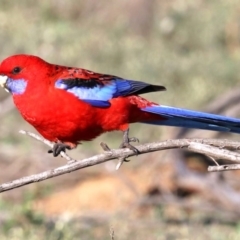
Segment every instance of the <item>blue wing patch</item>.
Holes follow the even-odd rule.
[[[91,105],[95,107],[106,108],[110,107],[110,105],[111,105],[109,101],[104,101],[85,99],[83,101],[90,104]]]
[[[165,88],[161,86],[153,85],[138,81],[127,80],[119,78],[112,77],[112,79],[105,79],[101,80],[97,79],[83,79],[79,78],[69,79],[60,79],[55,82],[55,87],[61,89],[65,90],[70,93],[71,93],[81,100],[86,102],[90,104],[95,107],[105,108],[110,106],[109,100],[117,97],[124,96],[128,96],[134,94],[140,94],[148,92],[158,91],[165,90]]]
[[[111,99],[116,91],[116,85],[111,82],[111,84],[105,85],[97,85],[91,88],[87,87],[76,86],[70,87],[65,83],[64,84],[64,80],[57,80],[55,84],[55,88],[63,89],[70,93],[71,93],[81,100],[86,102],[90,104],[95,107],[98,107],[105,108],[110,106],[109,100]]]

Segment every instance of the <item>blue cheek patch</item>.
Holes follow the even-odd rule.
[[[6,85],[6,86],[12,94],[23,94],[25,91],[27,86],[27,82],[23,79],[20,79],[14,80],[10,78],[8,78]]]

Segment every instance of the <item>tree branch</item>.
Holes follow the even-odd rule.
[[[178,139],[174,140],[169,140],[158,142],[153,143],[149,143],[137,146],[139,151],[139,155],[151,152],[165,150],[169,149],[184,148],[195,152],[204,154],[212,158],[217,159],[223,159],[228,160],[234,162],[240,162],[240,153],[234,151],[240,149],[240,142],[224,140],[214,139]],[[61,151],[61,156],[65,158],[68,162],[67,164],[60,167],[37,174],[25,177],[6,183],[0,184],[0,192],[6,191],[36,182],[43,181],[47,179],[51,178],[84,168],[96,165],[110,160],[117,159],[125,159],[132,156],[135,156],[135,154],[132,150],[128,149],[112,149],[111,151],[107,151],[103,153],[86,159],[80,160],[75,160],[70,157],[65,153]],[[213,166],[208,167],[208,171],[223,171],[236,169],[240,169],[240,164],[233,164],[235,165]],[[28,135],[42,142],[52,148],[53,144],[47,140],[33,133],[28,132],[20,130],[20,133]]]
[[[211,172],[225,171],[234,170],[240,170],[240,164],[233,164],[229,165],[225,165],[211,166],[208,167],[208,171]]]

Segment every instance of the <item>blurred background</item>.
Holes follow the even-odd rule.
[[[80,67],[95,71],[166,86],[167,92],[147,94],[143,96],[160,104],[213,112],[230,116],[240,117],[240,3],[236,0],[170,0],[151,0],[85,1],[63,0],[33,1],[26,0],[16,1],[0,0],[0,61],[13,54],[22,53],[37,55],[52,63]],[[151,153],[132,158],[130,162],[123,165],[119,171],[114,171],[117,161],[113,161],[69,174],[9,191],[0,194],[0,239],[7,239],[160,239],[240,239],[240,171],[218,173],[207,173],[207,166],[213,164],[204,156],[177,150],[169,150],[164,152]],[[44,171],[65,164],[65,160],[60,157],[54,158],[47,154],[48,147],[17,132],[21,129],[35,131],[21,117],[13,105],[11,97],[2,90],[0,94],[0,173],[1,183]],[[167,127],[158,127],[136,124],[131,127],[131,135],[139,138],[142,143],[178,138],[190,137],[240,139],[236,134],[222,134],[206,131],[192,131]],[[81,159],[103,152],[98,143],[104,141],[117,148],[121,140],[121,133],[115,132],[101,136],[90,143],[84,143],[69,154],[74,158]]]

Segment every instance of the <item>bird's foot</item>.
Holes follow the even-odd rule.
[[[136,138],[135,137],[129,138],[129,129],[128,129],[124,131],[123,138],[121,145],[120,144],[119,148],[127,148],[131,150],[136,154],[134,155],[138,155],[139,152],[137,148],[130,144],[132,142],[138,142],[140,141]],[[123,162],[127,162],[131,161],[129,160],[124,157],[120,157],[119,159],[119,163],[117,165],[116,169],[119,169]],[[111,148],[105,143],[101,142],[101,144],[100,144],[104,151],[111,151]]]
[[[123,134],[123,138],[122,142],[119,147],[122,148],[127,148],[131,150],[136,154],[134,155],[138,155],[139,152],[137,148],[130,144],[132,142],[139,142],[139,139],[134,137],[130,138],[129,137],[129,129],[125,130]],[[131,160],[129,160],[124,157],[120,157],[119,160],[118,165],[117,163],[116,169],[119,169],[124,162],[128,162]]]
[[[52,153],[54,157],[57,157],[62,151],[65,152],[67,148],[69,150],[72,148],[67,144],[63,143],[59,141],[55,143],[52,149],[48,150],[48,153]]]
[[[121,145],[120,144],[119,148],[127,148],[133,151],[134,151],[134,152],[137,156],[139,152],[137,148],[130,144],[132,142],[139,142],[139,139],[134,137],[130,138],[129,137],[129,130],[128,128],[125,132],[124,130],[123,139]]]
[[[130,138],[129,137],[129,129],[128,129],[124,131],[122,143],[120,144],[119,148],[127,148],[133,151],[137,155],[139,152],[137,148],[130,144],[132,142],[139,142],[139,139],[134,137]],[[102,142],[100,144],[104,151],[111,151],[111,149],[106,143]]]

